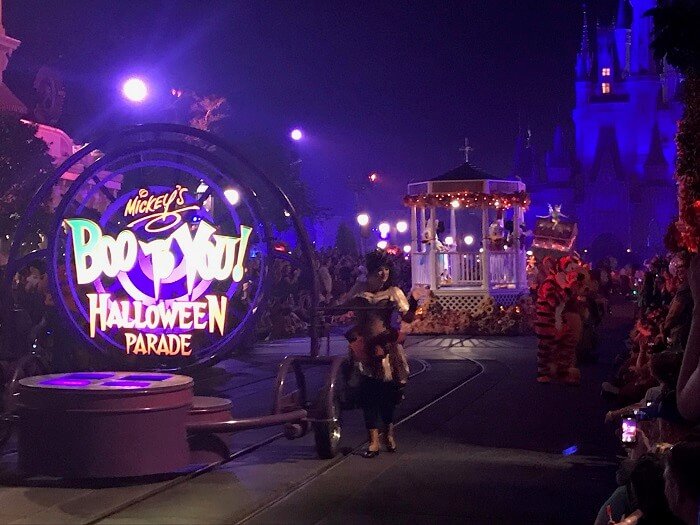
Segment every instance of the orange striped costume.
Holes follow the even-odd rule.
[[[537,298],[535,306],[535,318],[534,327],[538,340],[537,363],[538,363],[537,378],[538,382],[549,382],[555,372],[554,367],[554,361],[556,354],[557,337],[556,320],[556,309],[567,299],[564,289],[560,287],[556,280],[555,275],[551,273],[537,289]]]

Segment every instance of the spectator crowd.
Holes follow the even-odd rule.
[[[636,300],[635,321],[624,350],[617,358],[612,378],[602,385],[603,395],[610,398],[615,407],[605,414],[605,422],[611,424],[620,438],[626,453],[619,466],[616,478],[618,487],[600,508],[595,524],[699,524],[700,480],[700,373],[700,307],[694,308],[700,299],[700,260],[678,247],[674,241],[676,237],[672,227],[667,236],[668,255],[655,257],[645,262],[644,268],[624,274],[623,285]]]

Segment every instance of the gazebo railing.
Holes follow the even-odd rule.
[[[439,288],[446,287],[484,288],[482,265],[483,254],[471,252],[455,252],[441,253],[419,252],[412,254],[413,262],[412,266],[413,276],[413,282],[417,284],[428,284],[432,282],[430,274],[430,263],[429,258],[432,254],[435,258],[435,281]],[[517,269],[516,258],[519,252],[514,251],[493,252],[489,254],[489,266],[490,288],[512,288],[517,286]]]
[[[482,286],[483,280],[481,266],[481,258],[479,254],[473,253],[450,252],[437,255],[438,261],[437,267],[439,282],[439,286],[455,286],[478,287]]]
[[[412,280],[414,284],[428,285],[432,282],[430,276],[429,252],[416,252],[412,254]]]
[[[489,254],[490,262],[490,274],[491,288],[507,288],[516,286],[517,280],[516,257],[520,255],[517,250],[510,250],[512,251],[493,252]]]

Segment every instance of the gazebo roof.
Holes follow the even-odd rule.
[[[458,199],[463,207],[500,207],[518,204],[527,206],[529,202],[525,185],[521,180],[492,175],[468,163],[464,163],[459,166],[437,177],[419,182],[413,182],[408,185],[408,194],[404,199],[404,205],[409,206],[428,206],[433,205],[450,206],[454,199]]]
[[[430,179],[430,181],[462,181],[485,180],[504,180],[504,178],[500,176],[495,176],[487,173],[481,169],[476,167],[469,163],[465,162],[459,166],[437,177]]]

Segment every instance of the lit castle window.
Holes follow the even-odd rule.
[[[611,88],[610,83],[609,83],[606,82],[601,84],[601,88],[602,94],[609,94],[611,90]]]
[[[601,74],[603,77],[607,77],[611,75],[611,69],[608,67],[606,67],[601,69]]]

